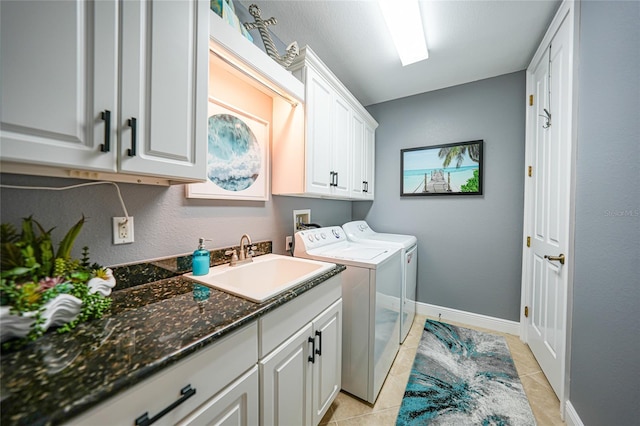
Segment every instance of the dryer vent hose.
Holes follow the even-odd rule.
[[[303,230],[315,228],[321,228],[321,225],[313,223],[304,223],[301,222],[297,223],[297,229],[299,230]]]

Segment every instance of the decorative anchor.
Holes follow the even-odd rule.
[[[258,29],[268,55],[282,66],[286,68],[290,65],[299,53],[299,49],[296,41],[292,42],[286,49],[286,55],[280,56],[274,43],[267,29],[268,25],[276,25],[277,21],[274,16],[264,21],[261,17],[261,12],[258,6],[252,3],[247,11],[254,17],[255,22],[251,23],[244,23],[244,25],[247,30]]]

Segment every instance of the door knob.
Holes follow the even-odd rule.
[[[560,254],[559,256],[555,256],[545,255],[544,258],[549,260],[552,261],[559,261],[560,263],[560,264],[564,265],[565,261],[565,257],[564,254]]]

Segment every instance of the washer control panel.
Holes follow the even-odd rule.
[[[345,233],[340,226],[334,226],[332,227],[328,227],[304,230],[300,231],[295,234],[295,240],[296,247],[300,246],[304,246],[306,251],[348,240]]]

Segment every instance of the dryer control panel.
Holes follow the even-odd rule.
[[[342,227],[344,231],[348,237],[354,240],[358,240],[358,238],[365,238],[368,236],[376,234],[368,225],[366,221],[353,221],[351,222],[345,223]]]

